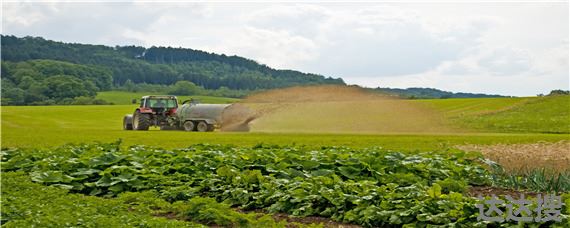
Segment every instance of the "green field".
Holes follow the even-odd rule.
[[[417,150],[431,150],[451,145],[464,144],[480,144],[515,143],[564,140],[570,138],[568,134],[548,134],[536,133],[534,122],[539,121],[545,125],[536,127],[539,129],[548,127],[561,132],[569,126],[568,110],[564,108],[569,96],[544,99],[536,98],[461,99],[431,100],[422,100],[414,101],[435,106],[451,120],[469,123],[473,118],[479,118],[483,121],[495,121],[494,125],[480,124],[476,126],[488,127],[476,132],[469,128],[462,132],[374,133],[301,133],[289,132],[285,133],[273,132],[230,133],[226,132],[203,133],[174,131],[160,131],[153,129],[147,132],[125,131],[121,129],[123,115],[131,113],[137,105],[69,106],[42,106],[2,107],[2,147],[45,147],[73,143],[99,141],[108,142],[123,138],[125,145],[140,144],[159,146],[168,148],[185,147],[192,144],[201,143],[244,145],[253,145],[261,143],[274,144],[293,144],[313,146],[342,146],[361,147],[380,146],[388,149],[412,151]],[[538,106],[545,108],[548,119],[542,118],[535,120],[538,111],[527,110]],[[512,122],[519,124],[517,128],[499,128],[495,130],[497,126]],[[460,105],[466,102],[470,105]],[[528,133],[521,133],[524,129]],[[381,115],[374,118],[383,118]]]
[[[417,102],[424,104],[441,112],[450,123],[459,127],[486,132],[524,132],[547,133],[570,133],[570,96],[554,96],[552,97],[499,98],[461,99],[448,99],[418,100]]]
[[[123,105],[132,104],[132,99],[137,99],[137,102],[142,96],[149,95],[148,93],[140,92],[136,93],[132,92],[112,91],[106,91],[104,92],[99,92],[96,97],[97,99],[101,99],[114,104],[119,105]],[[181,102],[193,98],[198,100],[203,103],[213,103],[215,104],[232,103],[240,100],[239,99],[233,98],[220,97],[206,96],[178,96],[179,102]],[[154,94],[157,95],[163,95],[161,94]]]

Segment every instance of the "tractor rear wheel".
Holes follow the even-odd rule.
[[[212,128],[213,131],[213,127],[209,127],[211,126],[204,121],[200,121],[197,126],[197,131],[202,132],[212,131],[210,129]]]
[[[142,114],[137,111],[134,115],[133,118],[133,129],[136,130],[148,130],[150,125],[150,116],[147,114]]]
[[[123,130],[133,130],[133,119],[132,115],[125,115],[123,121]]]
[[[196,127],[195,123],[191,121],[186,121],[185,123],[184,121],[183,127],[185,131],[194,131]]]

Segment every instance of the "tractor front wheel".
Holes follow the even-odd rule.
[[[138,112],[136,112],[133,116],[133,129],[136,130],[148,130],[150,125],[150,116],[147,114],[142,114]]]
[[[125,115],[123,121],[123,130],[133,130],[133,119],[132,115]]]

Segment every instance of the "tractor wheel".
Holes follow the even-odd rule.
[[[133,117],[133,129],[136,130],[148,130],[150,125],[150,116],[147,114],[142,114],[138,112],[136,112]]]
[[[204,121],[200,121],[197,126],[197,131],[201,132],[205,132],[209,131],[210,128],[208,124]]]
[[[184,121],[183,127],[185,131],[195,131],[196,127],[195,123],[191,121],[186,121],[185,123]]]
[[[133,130],[133,119],[132,115],[125,115],[123,121],[123,130]]]

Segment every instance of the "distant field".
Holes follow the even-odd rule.
[[[136,99],[139,100],[142,96],[149,95],[163,95],[161,94],[150,94],[141,92],[139,93],[128,92],[116,91],[107,91],[105,92],[99,92],[96,98],[105,100],[114,104],[121,105],[131,104],[132,99]],[[230,103],[234,102],[239,101],[239,99],[233,98],[220,97],[206,96],[178,96],[179,101],[181,102],[185,100],[192,98],[196,99],[203,103]]]
[[[332,102],[296,103],[279,103],[285,108],[277,108],[280,110],[267,114],[257,122],[253,129],[262,132],[300,132],[313,133],[318,132],[351,133],[416,133],[437,132],[441,133],[468,132],[493,132],[508,133],[512,132],[527,133],[570,133],[570,96],[556,96],[554,97],[480,98],[438,99],[409,100],[398,102],[382,100],[376,101]],[[99,92],[96,97],[119,105],[129,105],[133,98],[138,98],[148,94],[116,91]],[[206,96],[179,96],[179,100],[183,101],[192,98],[197,99],[203,103],[235,103],[241,99]]]
[[[99,92],[98,97],[120,105],[84,106],[2,106],[2,146],[33,147],[55,146],[71,142],[112,141],[122,138],[127,145],[136,144],[145,144],[170,148],[186,146],[197,143],[231,144],[238,145],[253,145],[261,143],[276,144],[299,144],[311,146],[341,146],[362,147],[379,146],[396,150],[432,150],[458,144],[530,143],[540,141],[557,141],[570,139],[570,96],[536,98],[487,98],[410,100],[370,99],[357,92],[340,90],[330,94],[316,93],[311,96],[286,91],[278,96],[264,96],[255,101],[262,105],[275,106],[273,110],[261,110],[264,114],[252,123],[252,133],[230,133],[224,132],[202,133],[175,131],[158,131],[152,128],[150,132],[122,131],[122,117],[133,112],[137,105],[129,103],[131,99],[141,97],[144,93],[112,92]],[[212,97],[194,96],[205,103],[220,103],[237,102],[239,99]],[[360,96],[363,100],[349,101],[338,99],[343,91],[347,97]],[[273,101],[280,97],[285,103],[266,104],[263,99]],[[313,102],[316,96],[321,96],[320,100],[326,101]],[[566,133],[564,134],[540,134],[542,133]],[[181,96],[180,100],[190,99]]]
[[[534,97],[518,97],[514,98],[464,98],[442,99],[426,99],[412,100],[415,102],[427,105],[442,113],[447,117],[456,117],[486,114],[490,114],[510,109],[516,105],[521,105],[528,101],[538,99]]]
[[[471,129],[484,132],[523,132],[546,133],[570,133],[570,96],[552,96],[550,97],[514,98],[489,98],[467,99],[441,99],[417,100],[418,103],[425,104],[439,111],[451,125],[465,129]]]
[[[253,126],[253,130],[265,132],[300,132],[367,133],[383,134],[388,133],[449,133],[484,132],[491,133],[495,132],[508,133],[570,133],[570,96],[555,96],[551,97],[499,98],[442,99],[408,100],[373,98],[364,97],[349,101],[337,100],[311,101],[289,102],[284,98],[285,102],[265,105],[270,109]]]

